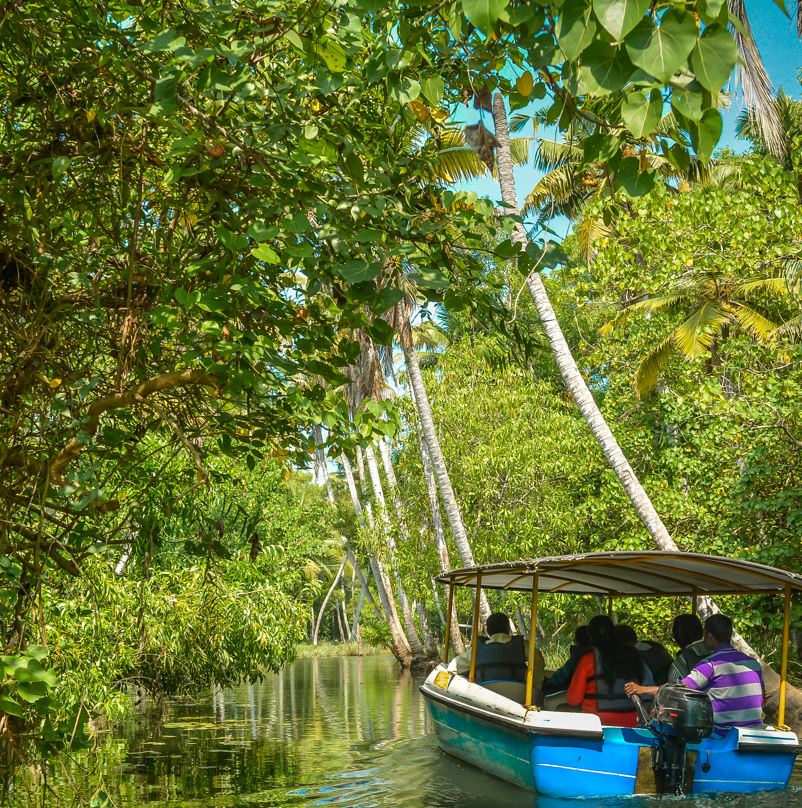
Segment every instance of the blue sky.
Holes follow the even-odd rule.
[[[782,13],[772,0],[747,0],[747,10],[757,44],[765,64],[776,90],[783,89],[789,96],[800,97],[799,71],[802,66],[802,42],[797,38],[794,24]],[[736,151],[743,151],[747,145],[735,136],[735,121],[743,107],[736,91],[730,110],[724,111],[724,130],[720,144]],[[520,203],[541,176],[530,164],[516,169],[516,184]],[[459,188],[476,192],[494,199],[500,199],[497,183],[488,177],[473,181],[458,183]],[[479,114],[473,110],[459,114],[459,118],[469,123],[473,123]],[[567,226],[565,222],[555,223],[555,230],[564,235]],[[792,0],[787,0],[788,5],[792,7]]]

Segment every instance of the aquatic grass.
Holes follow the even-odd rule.
[[[307,643],[296,646],[296,659],[302,659],[359,656],[367,656],[386,655],[390,653],[387,648],[366,643],[358,644],[355,640],[346,642],[322,642],[315,646]]]

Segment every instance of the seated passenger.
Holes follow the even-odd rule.
[[[670,668],[668,676],[668,682],[678,682],[711,653],[702,640],[703,630],[701,622],[695,614],[685,614],[676,616],[673,622],[672,629],[672,636],[680,649]],[[653,695],[657,692],[658,686],[649,687],[632,682],[628,682],[626,686],[627,695]]]
[[[632,647],[620,644],[615,635],[614,625],[611,619],[604,615],[597,615],[588,623],[593,650],[580,659],[566,694],[566,700],[569,705],[581,707],[582,712],[594,713],[600,717],[603,725],[633,727],[637,725],[637,716],[633,704],[625,692],[625,682],[632,681],[652,685],[653,679],[640,654]]]
[[[638,640],[635,630],[629,625],[620,624],[615,627],[616,635],[620,643],[634,647],[641,655],[652,673],[655,682],[658,686],[664,684],[668,679],[669,670],[672,664],[672,657],[665,647],[659,642],[647,640]]]
[[[708,657],[711,652],[704,643],[702,623],[696,614],[684,614],[676,617],[672,626],[672,635],[680,650],[670,668],[668,681],[673,682],[681,680],[704,659]]]
[[[500,680],[526,682],[527,650],[522,635],[513,635],[509,617],[503,613],[493,613],[487,619],[485,626],[486,637],[480,637],[478,642],[476,664],[476,683],[485,683]],[[472,647],[468,645],[463,653],[458,656],[449,664],[449,668],[462,675],[469,675]],[[535,658],[534,689],[539,695],[544,676],[545,664],[541,651],[536,648]]]
[[[570,656],[560,667],[544,680],[543,687],[544,694],[552,694],[566,689],[581,657],[592,650],[590,640],[588,625],[581,625],[574,631],[574,643],[570,649]]]
[[[722,614],[714,614],[705,621],[703,642],[711,652],[710,656],[695,666],[680,682],[690,688],[707,693],[712,703],[714,722],[717,727],[762,726],[762,712],[765,691],[760,663],[752,657],[737,650],[730,644],[733,632],[732,619]]]

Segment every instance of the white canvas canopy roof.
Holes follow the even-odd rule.
[[[455,570],[438,577],[438,581],[456,586],[475,587],[479,579],[482,589],[498,589],[514,591],[532,591],[536,575],[538,592],[626,596],[683,596],[744,593],[778,594],[789,590],[802,590],[802,575],[743,560],[692,553],[651,551],[615,551],[551,557],[493,564]]]

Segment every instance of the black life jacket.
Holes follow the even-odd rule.
[[[596,694],[585,694],[585,699],[596,701],[597,711],[619,713],[631,713],[635,709],[632,701],[626,694],[624,686],[626,681],[622,678],[615,679],[611,687],[602,675],[602,660],[600,651],[595,647],[593,651],[594,657],[595,675],[588,680],[596,683]]]
[[[668,681],[668,676],[673,660],[670,654],[664,646],[658,642],[645,640],[637,643],[636,648],[638,650],[651,671],[654,677],[655,684],[660,685],[664,684]]]
[[[709,656],[711,652],[705,648],[703,653],[698,650],[697,641],[680,650],[678,654],[678,658],[682,658],[687,666],[689,671],[694,669],[697,665]]]
[[[495,642],[491,643],[487,642],[487,638],[481,637],[477,646],[476,669],[476,681],[480,683],[496,680],[507,680],[525,682],[526,678],[526,666],[523,639],[522,635],[513,635],[508,643]]]

